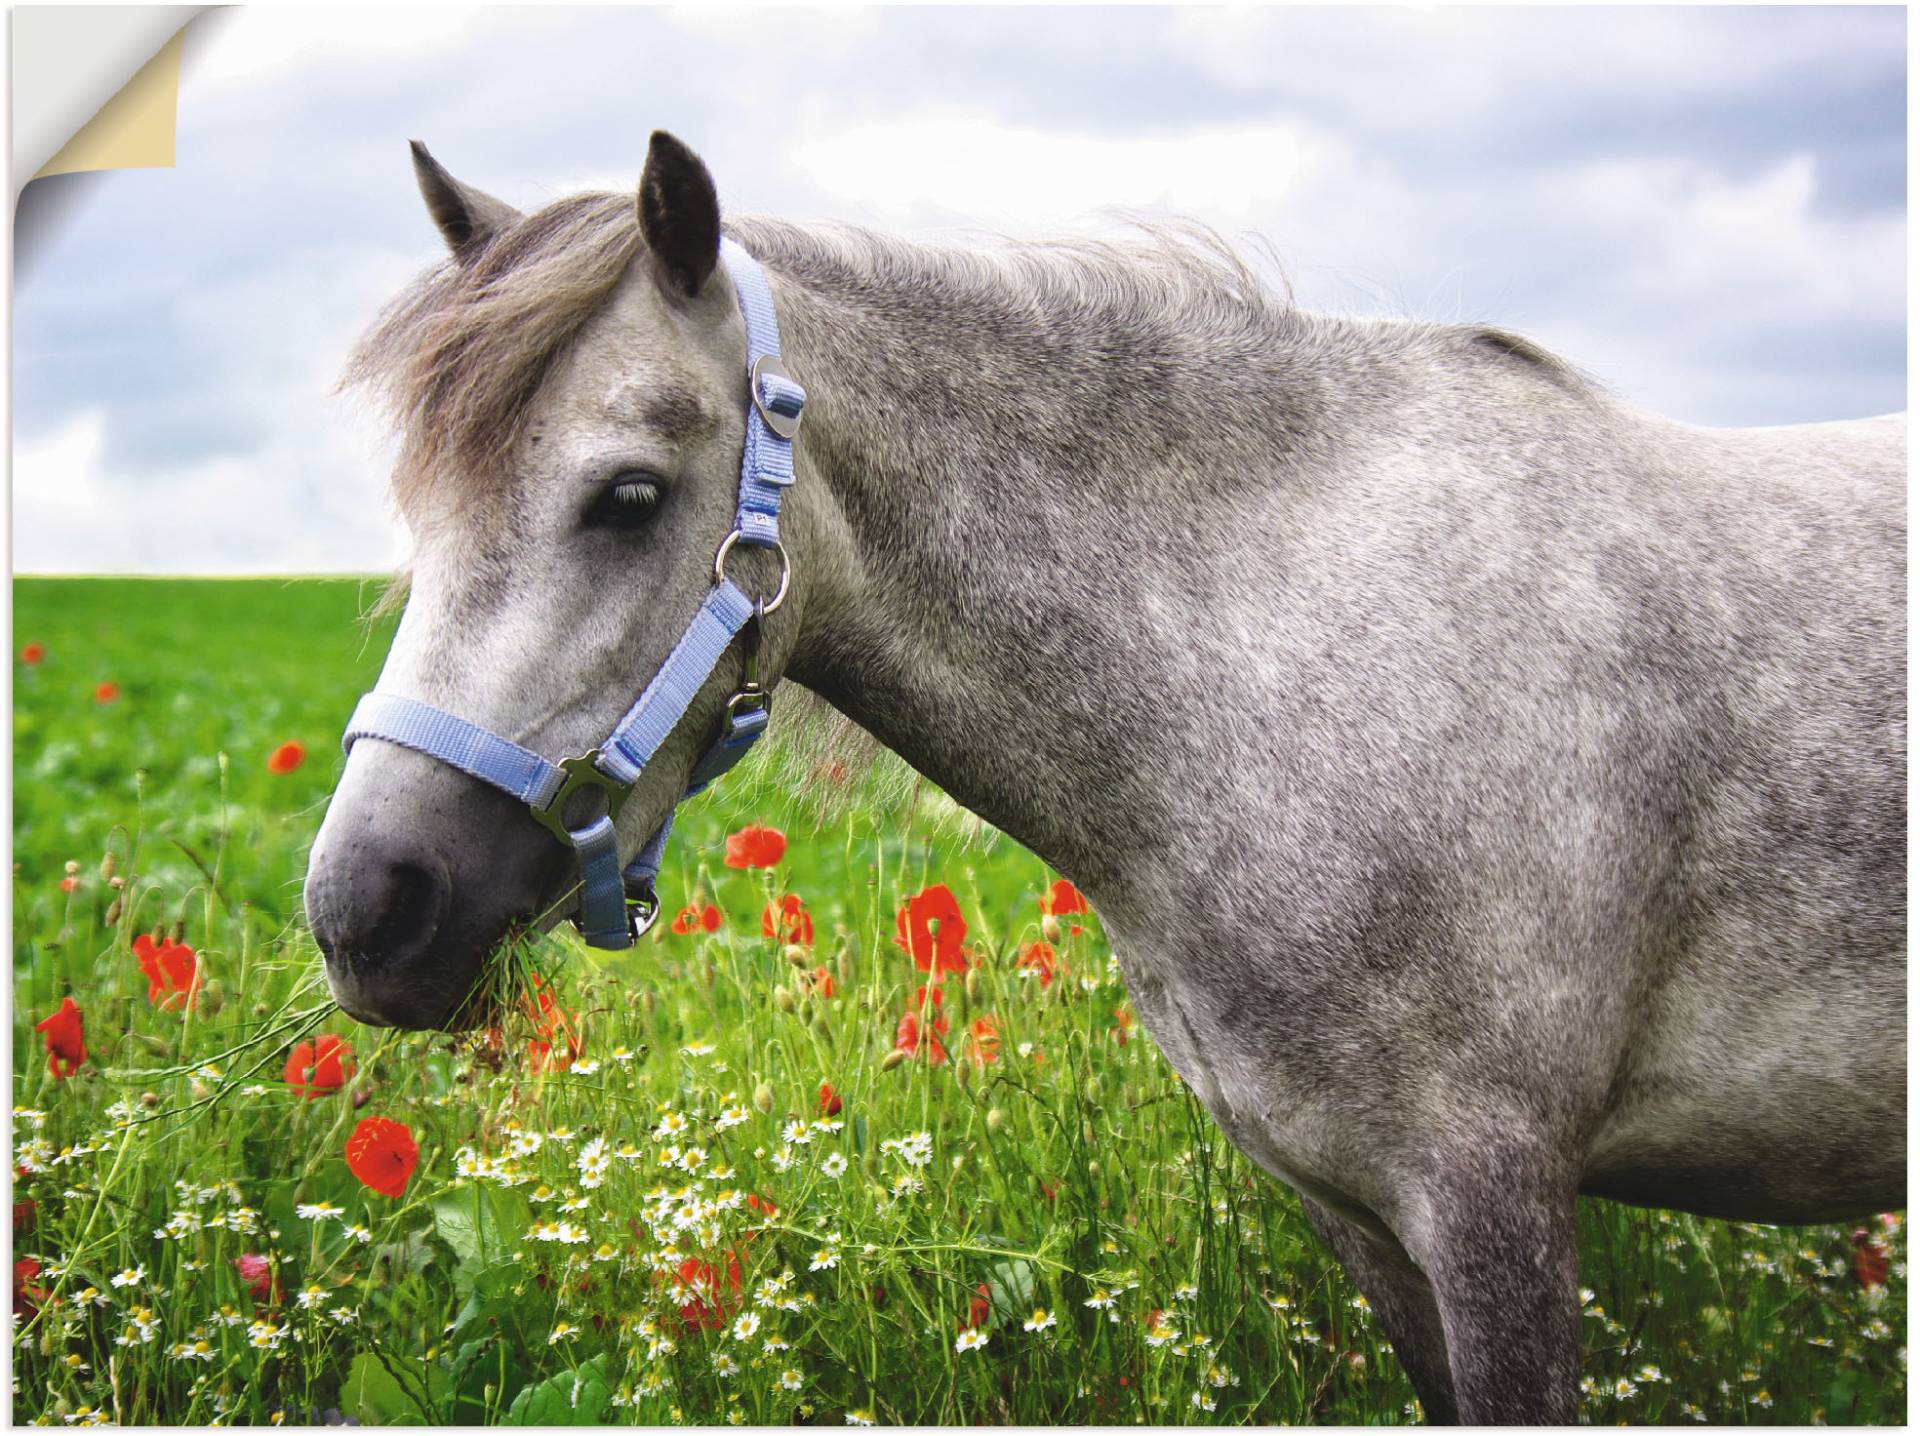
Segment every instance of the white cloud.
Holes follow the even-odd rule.
[[[788,158],[826,192],[899,217],[932,210],[1022,230],[1079,217],[1102,207],[1163,208],[1240,221],[1285,196],[1298,161],[1295,130],[1283,122],[1204,127],[1149,137],[1125,137],[1012,124],[986,112],[949,111],[856,125],[796,143]]]
[[[399,56],[443,45],[474,25],[485,10],[459,6],[326,6],[248,4],[215,9],[193,22],[183,56],[183,75],[188,99],[285,80],[289,72],[344,58],[360,62],[385,56]],[[183,107],[183,121],[194,114],[191,104]]]

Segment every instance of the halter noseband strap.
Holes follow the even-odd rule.
[[[582,880],[578,923],[586,941],[597,948],[625,949],[650,927],[660,908],[654,887],[674,818],[672,810],[623,872],[619,863],[613,821],[644,768],[671,733],[741,631],[751,626],[744,684],[728,701],[721,731],[693,768],[684,797],[694,795],[739,762],[768,725],[771,697],[757,682],[758,620],[785,600],[791,570],[777,530],[782,493],[794,480],[792,447],[806,395],[780,363],[778,326],[770,290],[759,266],[735,240],[722,240],[722,260],[735,286],[746,327],[749,406],[735,525],[715,554],[715,582],[686,631],[630,709],[600,747],[557,763],[451,714],[414,699],[377,691],[364,694],[347,725],[342,746],[348,753],[359,738],[376,738],[432,756],[525,802],[534,818],[576,853]],[[726,560],[737,543],[773,549],[782,562],[778,589],[770,600],[752,600],[726,576]],[[563,814],[570,798],[583,787],[605,794],[606,811],[577,829],[568,827]]]

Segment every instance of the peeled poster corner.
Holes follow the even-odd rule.
[[[16,204],[28,182],[50,176],[129,168],[173,166],[181,55],[185,26],[207,6],[75,6],[35,5],[15,7],[12,16],[12,176]]]

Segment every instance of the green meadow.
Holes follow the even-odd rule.
[[[516,992],[498,1026],[455,1037],[365,1029],[331,1007],[300,909],[304,857],[340,768],[338,730],[380,666],[392,622],[364,623],[377,581],[18,580],[14,587],[13,1415],[19,1423],[1028,1423],[1401,1423],[1419,1413],[1377,1322],[1308,1230],[1295,1199],[1227,1144],[1136,1024],[1095,914],[1045,911],[1058,876],[1012,842],[979,831],[927,786],[817,823],[752,765],[685,809],[662,885],[668,913],[633,953],[594,953],[561,931],[514,952]],[[1906,1419],[1906,1237],[1897,1214],[1847,1228],[1761,1228],[1589,1202],[1581,1212],[1588,1421],[1875,1424]],[[909,899],[944,886],[959,906],[936,935],[964,968],[934,986],[898,941]],[[755,824],[787,839],[771,866],[729,867],[727,838]]]

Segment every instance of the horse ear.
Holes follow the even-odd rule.
[[[454,179],[431,155],[422,142],[413,139],[410,143],[417,182],[433,219],[456,258],[465,261],[473,257],[496,232],[519,221],[523,216],[510,205]]]
[[[654,131],[651,137],[648,156],[639,181],[637,216],[642,235],[657,264],[661,280],[673,292],[688,298],[699,292],[717,265],[721,235],[718,199],[711,176],[702,161],[684,143],[665,131]]]

